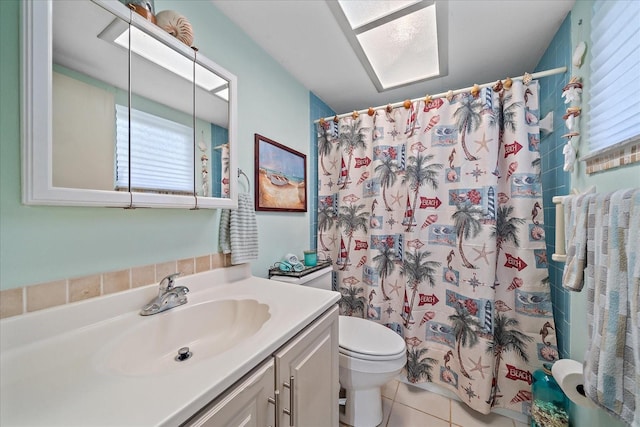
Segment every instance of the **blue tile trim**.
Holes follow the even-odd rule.
[[[310,173],[309,182],[309,206],[310,228],[309,232],[310,238],[310,247],[315,250],[317,243],[317,214],[318,192],[317,183],[318,185],[318,165],[317,142],[317,136],[316,125],[314,121],[322,117],[329,117],[337,114],[319,98],[310,91],[310,132],[309,169]]]

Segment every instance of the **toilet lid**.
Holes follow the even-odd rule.
[[[366,359],[387,359],[404,354],[406,346],[404,340],[396,333],[384,326],[374,322],[360,318],[345,316],[339,316],[339,340],[340,352],[351,356]]]

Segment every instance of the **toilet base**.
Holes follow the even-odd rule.
[[[356,427],[377,427],[382,421],[383,414],[382,409],[382,400],[380,387],[374,388],[360,390],[346,389],[346,397],[345,412],[340,414],[340,422]]]

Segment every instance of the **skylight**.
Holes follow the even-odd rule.
[[[377,0],[373,1],[361,0],[326,0],[329,6],[371,79],[379,92],[436,77],[446,75],[446,60],[443,37],[438,38],[438,34],[446,34],[446,14],[439,9],[444,5],[430,0]]]

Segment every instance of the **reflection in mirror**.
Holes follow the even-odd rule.
[[[88,206],[110,206],[189,207],[232,208],[236,207],[236,179],[229,180],[229,170],[236,169],[235,144],[227,144],[236,137],[236,77],[115,0],[23,0],[23,103],[25,111],[23,123],[23,202],[28,204]],[[176,153],[175,134],[185,141]],[[150,168],[160,173],[150,180],[145,176]],[[220,145],[229,149],[230,155],[224,155]],[[167,53],[175,56],[168,61],[163,60]]]
[[[194,195],[194,131],[193,58],[172,49],[137,28],[132,26],[131,40],[131,190],[135,192],[153,192],[178,195]],[[127,140],[117,141],[117,151],[123,151],[126,155]],[[128,123],[122,122],[125,130]],[[127,27],[120,33],[125,34]]]
[[[116,101],[121,100],[127,108],[128,76],[128,54],[124,49],[120,49],[98,38],[100,31],[112,22],[126,23],[109,12],[91,2],[55,1],[52,6],[52,31],[53,35],[52,52],[53,65],[52,74],[52,158],[52,182],[54,187],[114,190],[114,154]]]
[[[228,106],[229,92],[229,82],[211,71],[211,66],[206,59],[201,58],[196,70],[196,82],[195,95],[197,136],[196,151],[196,192],[198,196],[229,198],[230,169],[229,164],[229,110]]]

